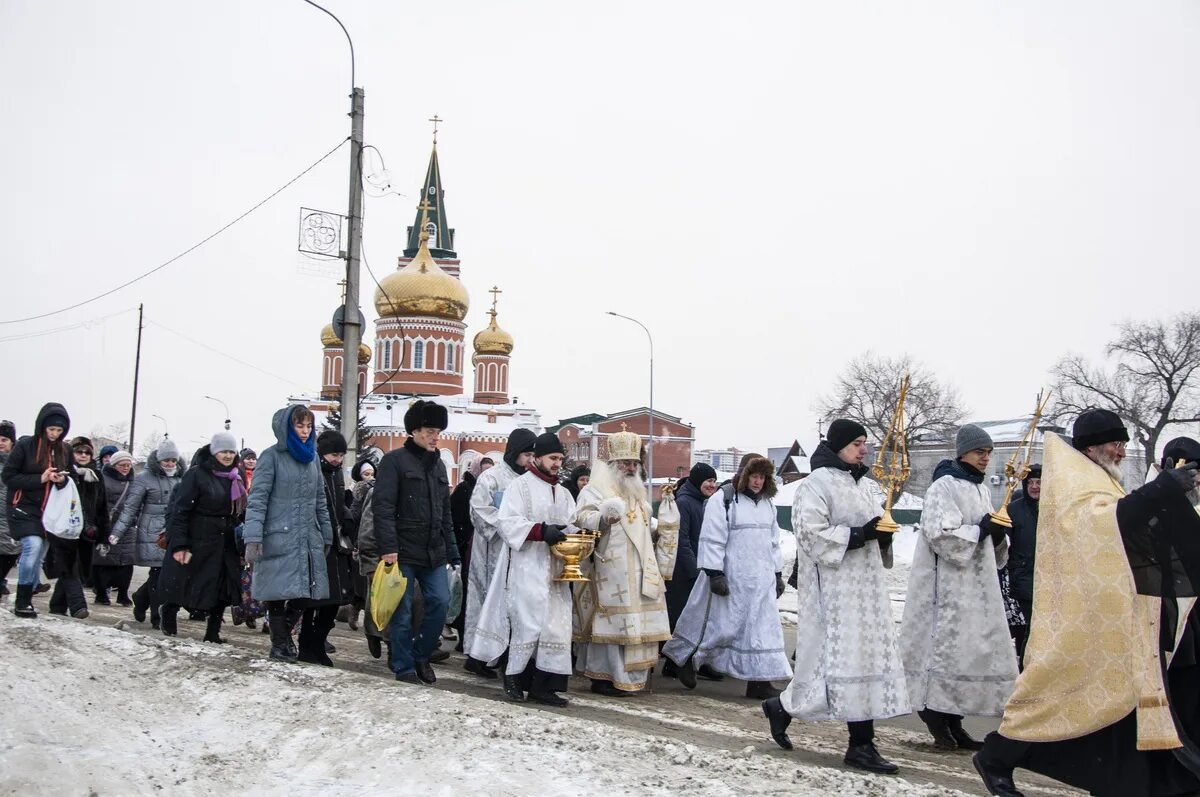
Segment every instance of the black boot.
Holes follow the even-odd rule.
[[[433,684],[437,680],[436,675],[428,660],[415,662],[415,671],[421,681],[427,684]]]
[[[957,749],[958,745],[947,724],[947,717],[942,713],[926,709],[918,710],[918,715],[926,725],[933,738],[935,748],[941,751],[953,751]]]
[[[963,728],[961,717],[947,720],[947,727],[950,734],[956,743],[959,749],[975,751],[983,750],[983,742],[975,739]]]
[[[318,665],[332,667],[333,663],[326,651],[324,634],[313,626],[314,624],[304,624],[299,635],[299,644],[297,654],[298,661]]]
[[[569,701],[556,693],[551,691],[545,692],[535,692],[531,691],[528,696],[528,699],[543,705],[554,707],[565,707],[569,705]]]
[[[511,700],[518,702],[525,702],[526,698],[524,691],[520,688],[518,677],[506,674],[503,677],[503,685],[505,694]]]
[[[674,662],[669,659],[665,659],[661,672],[661,676],[668,678],[676,678],[678,675],[678,669]]]
[[[151,625],[153,629],[160,629],[161,617],[160,608],[156,605],[151,605],[150,608]]]
[[[612,682],[598,679],[591,679],[591,692],[609,697],[624,697],[632,695],[634,693],[623,691],[616,687]]]
[[[719,682],[725,680],[725,675],[719,672],[718,672],[709,665],[705,664],[696,670],[697,677]]]
[[[144,585],[136,590],[133,595],[133,616],[136,621],[140,623],[145,622],[147,612],[150,603],[148,590]]]
[[[13,612],[17,617],[30,618],[37,618],[37,613],[32,604],[32,597],[34,590],[34,585],[22,585],[18,584],[15,602]]]
[[[494,679],[498,678],[498,673],[493,669],[488,667],[486,663],[470,657],[468,657],[464,664],[464,670],[482,678],[489,679]]]
[[[367,635],[367,642],[370,655],[375,659],[379,659],[382,654],[382,640],[378,637]]]
[[[681,685],[690,690],[695,689],[697,685],[696,674],[691,657],[683,665],[678,667],[677,672],[678,679]]]
[[[272,646],[269,654],[270,658],[294,664],[297,660],[297,655],[293,650],[288,626],[281,615],[276,614],[272,616],[274,621],[263,625],[269,627]]]
[[[759,700],[765,700],[777,697],[781,694],[781,690],[777,689],[768,681],[748,681],[745,694],[747,698]]]
[[[107,589],[100,591],[96,591],[94,594],[94,599],[93,603],[97,605],[111,605],[111,601],[108,595]]]
[[[880,756],[872,741],[861,744],[849,746],[844,759],[844,764],[878,774],[897,774],[899,767]]]
[[[972,757],[973,763],[989,794],[998,797],[1024,797],[1023,793],[1016,789],[1012,776],[1012,770],[1004,771],[986,764],[983,759],[981,753],[975,753]]]
[[[227,642],[218,635],[223,621],[223,612],[211,611],[208,616],[206,626],[206,632],[203,641],[213,643],[222,644]]]
[[[783,749],[792,751],[793,745],[786,731],[792,719],[791,715],[783,708],[779,697],[773,697],[762,702],[761,706],[764,716],[768,719],[773,740]]]
[[[120,606],[128,607],[132,605],[132,602],[126,590],[120,590],[118,594],[116,601]]]
[[[439,648],[433,651],[430,655],[429,660],[432,663],[439,663],[450,658],[450,652]]]
[[[177,619],[178,607],[164,605],[161,610],[160,619],[162,633],[166,636],[173,636],[177,635]]]

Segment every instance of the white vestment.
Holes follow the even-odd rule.
[[[619,690],[636,691],[644,688],[659,658],[658,643],[671,638],[665,599],[665,582],[673,575],[679,526],[664,527],[656,543],[651,535],[649,507],[644,499],[631,506],[613,490],[610,474],[597,471],[579,496],[575,523],[581,528],[602,532],[586,571],[591,581],[575,585],[575,640],[579,642],[577,666],[588,678],[611,681]],[[610,524],[603,517],[602,507],[615,501],[622,505],[620,519]]]
[[[785,710],[802,720],[839,720],[849,722],[883,719],[910,713],[903,665],[897,645],[888,592],[883,570],[892,566],[892,549],[882,551],[878,542],[870,539],[863,547],[848,551],[851,527],[860,527],[881,514],[883,495],[877,484],[864,476],[857,483],[849,471],[834,467],[819,467],[801,482],[795,494],[792,517],[798,545],[798,621],[794,679],[780,697]]]
[[[540,523],[567,525],[572,521],[576,504],[564,486],[547,483],[532,472],[527,472],[510,483],[500,504],[498,534],[504,542],[468,653],[474,658],[492,664],[508,649],[506,673],[513,676],[522,673],[531,659],[542,672],[567,675],[571,673],[571,595],[568,583],[552,580],[562,572],[562,560],[553,556],[546,542],[526,540],[534,525]]]
[[[783,632],[776,603],[775,574],[783,568],[776,511],[772,500],[764,496],[756,501],[743,494],[735,494],[727,513],[722,490],[706,501],[698,554],[699,568],[722,571],[727,577],[730,593],[727,597],[712,594],[707,573],[701,571],[675,629],[674,637],[664,646],[663,654],[682,667],[690,658],[697,669],[706,663],[719,672],[742,680],[761,681],[790,679],[792,672],[785,650]]]
[[[912,707],[968,716],[1000,716],[1013,689],[1018,672],[1015,649],[1009,631],[996,571],[1007,563],[1008,537],[994,547],[988,534],[981,540],[980,520],[992,510],[989,487],[947,474],[935,480],[926,493],[901,628],[900,644]]]
[[[502,460],[479,475],[471,496],[470,507],[472,523],[474,528],[469,566],[465,609],[463,650],[469,651],[485,598],[494,574],[504,539],[498,534],[499,522],[499,508],[507,487],[518,475]]]

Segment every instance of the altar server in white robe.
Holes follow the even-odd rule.
[[[472,642],[469,655],[493,666],[507,650],[507,661],[503,680],[505,693],[514,701],[532,700],[550,706],[566,706],[569,701],[555,693],[566,691],[571,670],[571,593],[568,583],[555,581],[562,571],[562,560],[552,555],[551,547],[565,539],[575,512],[575,501],[559,480],[565,450],[557,436],[548,432],[536,437],[533,465],[509,485],[500,504],[498,533],[504,542]]]
[[[499,508],[505,492],[510,483],[524,473],[532,461],[536,435],[531,429],[519,428],[510,434],[502,461],[489,468],[479,476],[471,496],[470,509],[473,528],[465,606],[464,633],[464,651],[469,653],[484,601],[496,569],[501,550],[506,543],[499,533]],[[496,672],[485,663],[468,655],[464,667],[467,671],[488,679],[497,678]]]
[[[663,654],[677,665],[680,683],[690,690],[696,686],[695,669],[708,663],[714,670],[747,681],[746,697],[765,699],[779,694],[770,681],[791,679],[792,672],[784,646],[784,638],[776,602],[784,590],[777,514],[772,498],[777,490],[772,462],[758,456],[744,465],[731,496],[720,490],[706,502],[698,555],[701,572],[675,629],[673,638],[664,646]]]
[[[983,746],[962,728],[962,716],[1000,716],[1015,685],[1018,667],[997,575],[998,568],[1006,566],[1008,550],[1007,528],[992,521],[991,489],[984,481],[994,442],[982,427],[967,424],[956,432],[956,460],[943,460],[934,470],[934,480],[925,495],[920,530],[910,575],[900,638],[911,703],[932,734],[937,750],[979,750]]]
[[[862,424],[846,419],[835,420],[811,458],[812,473],[799,484],[794,501],[792,517],[798,544],[798,618],[795,675],[782,695],[762,703],[775,741],[785,749],[793,749],[785,730],[793,717],[806,721],[839,720],[848,724],[849,744],[844,760],[847,765],[877,773],[894,774],[899,768],[881,756],[874,745],[874,720],[901,716],[910,712],[903,666],[897,644],[884,570],[892,566],[892,534],[878,531],[884,495],[878,484],[866,477],[867,433]]]

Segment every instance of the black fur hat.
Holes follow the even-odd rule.
[[[1081,452],[1091,446],[1115,442],[1128,442],[1130,438],[1126,427],[1117,414],[1106,409],[1092,408],[1081,413],[1074,423],[1072,445]]]
[[[418,399],[412,403],[406,412],[404,418],[405,430],[409,435],[417,429],[429,427],[444,430],[448,425],[448,412],[446,408],[436,402]]]

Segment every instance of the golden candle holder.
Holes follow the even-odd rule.
[[[585,530],[581,530],[576,533],[570,533],[566,535],[566,539],[553,545],[550,550],[554,556],[563,560],[564,566],[561,575],[555,578],[554,582],[587,582],[591,581],[583,573],[580,566],[581,562],[593,553],[598,535]]]
[[[1050,399],[1050,393],[1039,391],[1036,402],[1035,411],[1020,443],[1005,466],[1005,475],[1007,484],[1004,498],[998,510],[989,514],[991,521],[1005,528],[1012,528],[1012,521],[1007,509],[1017,486],[1030,474],[1032,463],[1032,447],[1037,426]]]
[[[904,416],[904,407],[909,386],[909,376],[905,375],[901,381],[896,408],[872,468],[873,475],[885,493],[884,511],[876,527],[876,531],[886,533],[896,533],[901,528],[895,521],[891,511],[895,496],[899,493],[911,474],[906,437],[906,422]]]

